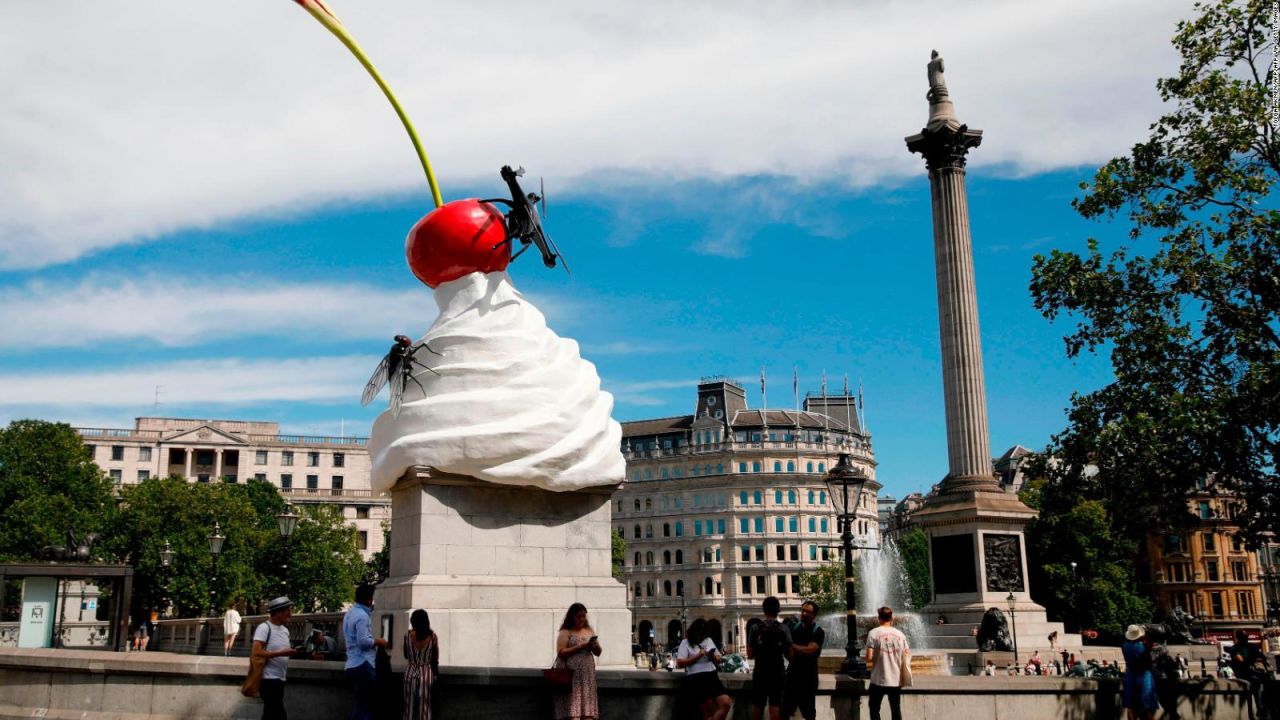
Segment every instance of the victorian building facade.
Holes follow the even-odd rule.
[[[731,379],[711,378],[698,384],[695,412],[689,415],[623,423],[623,453],[627,463],[627,479],[613,498],[613,529],[626,539],[627,551],[622,570],[631,602],[637,642],[643,646],[666,646],[680,639],[686,623],[698,617],[720,621],[728,647],[740,646],[748,619],[760,616],[761,601],[770,594],[780,598],[784,612],[797,613],[803,600],[799,576],[840,560],[840,533],[824,479],[842,451],[868,476],[852,528],[856,547],[874,547],[879,545],[875,472],[876,464],[870,436],[859,421],[855,397],[807,397],[803,410],[749,410],[743,388]]]
[[[346,521],[357,528],[361,552],[367,561],[383,544],[382,523],[390,520],[390,497],[373,495],[370,489],[370,462],[364,437],[325,437],[281,434],[276,422],[139,417],[132,428],[76,428],[97,463],[117,484],[135,484],[152,477],[181,476],[193,482],[243,482],[254,479],[271,483],[287,501],[301,505],[316,503],[338,507]]]
[[[1164,613],[1180,607],[1197,619],[1193,634],[1213,640],[1229,640],[1236,629],[1244,629],[1256,637],[1266,618],[1262,579],[1257,555],[1247,549],[1234,519],[1238,511],[1239,499],[1217,487],[1211,480],[1201,483],[1189,501],[1194,518],[1186,527],[1150,534],[1147,538],[1139,568],[1139,579]]]

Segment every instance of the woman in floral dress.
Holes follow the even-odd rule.
[[[410,621],[411,629],[406,633],[403,652],[408,663],[405,669],[403,684],[404,700],[404,720],[431,720],[431,689],[438,672],[439,647],[438,638],[430,628],[428,612],[419,608],[411,614]]]
[[[598,640],[587,619],[587,610],[582,603],[574,603],[568,610],[558,635],[556,666],[569,668],[571,675],[570,687],[564,692],[556,694],[553,699],[555,720],[594,720],[599,717],[597,695],[595,658],[603,652]]]

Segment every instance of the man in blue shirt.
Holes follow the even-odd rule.
[[[371,626],[371,613],[373,609],[374,586],[361,584],[356,590],[356,603],[344,616],[342,630],[346,646],[347,658],[345,666],[345,675],[353,690],[354,703],[349,720],[372,720],[375,683],[375,660],[377,647],[389,647],[388,640],[373,637]]]

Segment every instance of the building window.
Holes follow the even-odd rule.
[[[268,451],[264,450],[256,450],[255,453],[255,464],[260,465],[264,465],[268,463]]]
[[[254,481],[266,482],[267,477],[265,473],[254,473]]]
[[[745,462],[740,462],[738,465],[738,473],[747,473],[747,466]]]
[[[663,594],[666,596],[672,596],[672,585],[670,581],[663,581]]]
[[[757,473],[761,472],[761,463],[757,461],[752,463],[752,472]]]
[[[1239,582],[1243,582],[1248,580],[1246,569],[1246,563],[1242,561],[1235,561],[1231,563],[1232,569],[1233,580]]]
[[[281,466],[293,466],[293,451],[281,451]]]
[[[775,504],[782,504],[783,500],[783,491],[779,489],[780,490],[775,490],[775,496],[774,500]]]
[[[344,476],[332,476],[331,481],[331,486],[333,490],[339,493],[343,490],[344,486]]]
[[[675,537],[683,537],[683,524],[680,520],[675,523]]]
[[[828,532],[828,522],[827,518],[822,518],[820,521],[820,532],[824,534]]]
[[[808,462],[806,467],[807,473],[814,473],[814,465],[812,462]],[[810,492],[810,497],[809,501],[812,505],[812,492]]]
[[[821,473],[825,472],[825,463],[820,462],[818,465],[818,472]]]
[[[754,556],[756,561],[761,562],[765,562],[765,546],[762,544],[754,546]]]
[[[788,520],[789,532],[794,533],[798,532],[798,517],[790,517]]]
[[[721,562],[721,548],[717,545],[714,549],[714,562]]]
[[[651,510],[652,508],[652,499],[650,498],[646,498],[644,502],[645,506],[645,510]]]
[[[232,484],[238,483],[238,476],[235,474],[228,474],[224,476],[225,482]]]
[[[143,462],[151,461],[152,457],[152,447],[140,447],[138,450],[138,461]]]
[[[116,461],[122,461],[124,458],[124,446],[111,446],[111,460]]]
[[[311,467],[315,467],[319,466],[319,452],[307,452],[307,466]]]
[[[655,556],[652,551],[648,551],[645,555],[646,564],[652,567],[655,563]]]
[[[638,551],[634,553],[634,566],[638,566],[642,565],[642,554]]]
[[[91,444],[86,444],[85,446],[88,456],[91,460],[95,458],[96,452],[96,447]]]
[[[1241,537],[1233,535],[1231,538],[1232,552],[1241,553],[1245,551],[1244,542]]]
[[[683,565],[683,551],[678,549],[677,549],[675,553],[675,564],[679,565]]]
[[[816,518],[811,517],[809,518],[808,529],[809,533],[816,533],[817,531],[816,522]]]
[[[292,474],[282,474],[280,484],[281,488],[287,490],[292,488]]]
[[[1205,552],[1215,552],[1216,550],[1215,536],[1211,533],[1206,533],[1202,536],[1203,548]]]
[[[694,520],[694,533],[695,537],[702,535],[702,520]]]
[[[740,493],[739,504],[744,506],[748,504],[748,495],[747,491],[741,491]]]
[[[359,538],[359,550],[368,550],[368,532],[363,530],[358,532]]]
[[[1211,560],[1205,560],[1206,577],[1209,582],[1219,582],[1219,574],[1217,561]]]
[[[1209,519],[1213,518],[1212,509],[1209,502],[1205,501],[1198,502],[1199,510],[1199,517],[1202,519]]]
[[[741,578],[742,592],[744,594],[751,594],[751,578],[748,576],[744,576]]]
[[[318,475],[306,475],[306,487],[311,490],[318,489]]]
[[[726,531],[726,521],[723,519],[717,519],[717,533],[723,535]]]
[[[797,494],[795,490],[788,490],[788,504],[794,505],[797,504]]]
[[[782,561],[785,560],[785,546],[781,545],[775,546],[776,552],[775,554],[778,561]]]
[[[1165,553],[1176,553],[1183,552],[1182,538],[1180,534],[1169,534],[1165,536]]]
[[[766,576],[755,576],[755,582],[756,590],[757,594],[763,594],[767,593],[766,582]]]
[[[667,566],[671,565],[672,556],[670,550],[664,550],[663,553],[663,564]]]
[[[122,482],[122,470],[118,469],[113,469],[109,471],[112,481],[118,483]]]
[[[761,533],[765,532],[764,521],[764,517],[755,517],[754,520],[754,529],[756,533]]]
[[[646,592],[647,596],[652,597],[655,595],[655,583],[652,581],[648,581],[646,584]]]
[[[790,560],[795,561],[799,561],[799,545],[793,545],[795,544],[789,546],[790,548],[789,552],[790,556]],[[794,582],[792,586],[795,586]]]
[[[370,516],[370,508],[367,506],[356,506],[355,510],[357,519],[368,519]]]
[[[787,466],[787,472],[790,473],[794,472],[795,468],[794,462],[792,461],[788,461]]]
[[[777,517],[775,520],[775,532],[780,533],[784,532],[784,519],[781,517]]]
[[[749,532],[749,518],[739,518],[739,533],[744,534]]]
[[[786,575],[777,575],[777,587],[776,592],[779,594],[786,594],[787,590],[786,589]]]
[[[1210,598],[1211,612],[1213,617],[1220,618],[1225,616],[1223,601],[1223,594],[1220,592],[1210,592]]]
[[[151,477],[150,471],[146,469],[141,469],[137,471],[137,480],[140,482],[147,480]]]
[[[763,505],[763,495],[762,491],[756,490],[753,495],[754,505]]]
[[[809,560],[817,560],[817,545],[809,545]]]
[[[197,475],[197,481],[201,483],[208,483],[210,479],[210,475],[206,473],[202,473]]]
[[[825,561],[830,560],[830,548],[823,545],[820,549],[821,560]]]
[[[641,596],[642,585],[638,580],[634,585],[634,596],[639,597]]]
[[[718,463],[716,466],[716,473],[719,474],[723,474],[724,472],[724,467],[722,463]]]
[[[746,562],[750,561],[750,547],[745,545],[740,546],[740,555],[741,561]]]
[[[333,453],[333,467],[345,467],[345,453]]]

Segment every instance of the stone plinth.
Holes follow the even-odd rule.
[[[631,662],[631,625],[625,586],[611,576],[610,486],[571,492],[552,492],[535,488],[497,485],[462,476],[444,474],[417,466],[408,470],[392,489],[392,521],[389,578],[378,587],[374,620],[383,629],[389,617],[397,651],[413,609],[426,609],[441,640],[441,664],[495,667],[547,667],[554,659],[555,639],[568,607],[576,601],[584,604],[604,650],[598,662],[602,666],[625,666]],[[391,653],[395,662],[402,662],[400,651]]]

